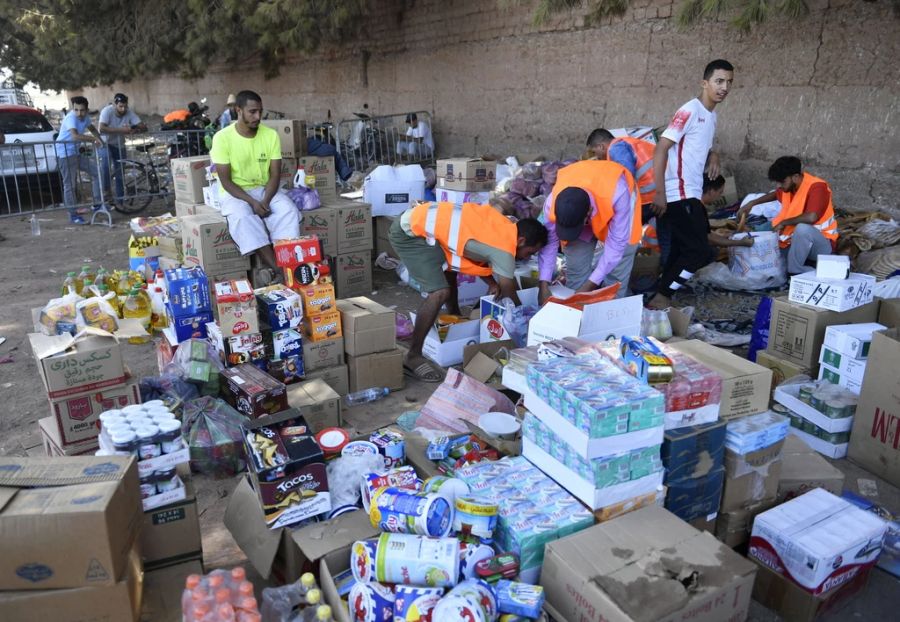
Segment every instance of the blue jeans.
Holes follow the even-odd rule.
[[[83,154],[77,154],[57,159],[58,167],[62,177],[64,205],[69,208],[70,215],[74,215],[77,204],[76,188],[78,181],[79,171],[87,172],[91,176],[93,205],[98,206],[102,204],[102,197],[100,181],[98,174],[95,156]]]
[[[122,156],[119,147],[110,143],[107,147],[101,150],[101,175],[103,188],[111,193],[110,178],[111,174],[115,182],[115,195],[116,201],[121,203],[124,198],[124,187],[122,171],[120,163]]]

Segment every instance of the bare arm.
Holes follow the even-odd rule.
[[[665,173],[667,165],[669,149],[676,143],[666,137],[661,137],[655,148],[654,155],[654,164],[653,166],[656,189],[653,201],[653,211],[657,216],[661,216],[665,213],[667,206],[665,180]]]
[[[98,144],[102,144],[102,139],[96,129],[93,125],[89,125],[87,129],[89,133],[87,134],[82,134],[73,128],[70,131],[71,140],[86,142],[94,142]]]
[[[751,235],[740,239],[734,239],[714,233],[710,233],[708,236],[708,241],[712,246],[721,247],[735,247],[740,246],[749,247],[753,246],[754,239]]]
[[[270,212],[267,206],[263,205],[247,193],[231,179],[230,164],[222,164],[216,163],[216,170],[220,182],[228,194],[249,204],[256,214],[262,217],[268,216]]]
[[[496,278],[499,289],[499,299],[510,298],[516,306],[520,306],[521,302],[517,294],[517,288],[516,281],[510,278],[497,276]]]
[[[267,209],[272,198],[274,197],[278,190],[282,166],[282,160],[278,159],[279,160],[271,160],[270,163],[269,177],[266,185],[262,202]]]
[[[791,226],[799,224],[815,224],[819,218],[818,215],[812,212],[805,212],[795,217],[783,220],[777,225],[776,230],[780,231],[782,229],[787,226]]]
[[[704,171],[708,178],[713,179],[719,176],[721,170],[720,165],[720,160],[718,152],[711,149],[708,154],[705,169]]]
[[[737,215],[748,213],[757,205],[773,201],[777,198],[777,191],[772,191],[756,199],[750,201],[740,208]]]
[[[103,122],[100,122],[99,126],[100,132],[108,134],[129,134],[133,133],[132,128],[125,126],[127,127],[114,128]]]

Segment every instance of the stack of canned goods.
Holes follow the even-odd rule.
[[[856,412],[857,396],[839,386],[828,383],[809,383],[800,385],[798,396],[800,400],[831,419],[840,419],[853,416]]]
[[[143,461],[178,452],[185,447],[181,432],[181,423],[161,400],[154,400],[143,404],[126,406],[125,408],[106,411],[100,414],[101,436],[101,443],[111,451],[118,454],[130,454]],[[141,479],[141,492],[143,498],[170,491],[180,486],[175,466],[167,466],[142,474]]]

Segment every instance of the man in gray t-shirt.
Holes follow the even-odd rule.
[[[127,96],[118,92],[114,97],[113,103],[106,106],[101,110],[99,117],[99,130],[106,146],[102,153],[102,183],[106,189],[110,190],[110,172],[115,180],[115,194],[117,203],[122,203],[124,196],[124,188],[122,170],[119,162],[125,155],[125,142],[124,137],[133,133],[147,131],[147,127],[135,113],[129,109]]]

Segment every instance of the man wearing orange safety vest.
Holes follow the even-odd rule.
[[[427,382],[437,382],[443,379],[443,372],[423,357],[422,348],[427,334],[437,320],[441,307],[446,303],[449,313],[459,315],[456,272],[478,276],[488,284],[489,293],[501,299],[508,298],[520,306],[514,274],[516,261],[529,258],[547,243],[547,229],[535,219],[528,218],[513,222],[492,206],[469,203],[458,205],[448,202],[425,202],[417,205],[396,218],[390,229],[389,240],[408,271],[411,278],[427,296],[417,312],[411,344],[404,361],[404,370],[406,374]]]
[[[741,208],[739,215],[749,212],[756,205],[778,199],[782,209],[772,221],[774,229],[778,234],[782,252],[785,257],[789,274],[798,274],[808,270],[807,261],[815,261],[819,255],[833,253],[836,247],[838,232],[832,201],[832,191],[827,182],[807,172],[802,172],[801,159],[791,156],[782,156],[769,167],[768,179],[776,183],[776,190],[749,202]]]
[[[539,256],[540,302],[544,303],[549,296],[558,247],[561,243],[566,259],[566,286],[580,292],[587,292],[617,282],[621,284],[618,296],[625,296],[633,265],[635,254],[641,239],[641,222],[638,198],[633,179],[626,168],[614,162],[599,160],[587,160],[574,163],[559,170],[556,183],[544,204],[544,219],[548,232],[548,242]],[[598,239],[604,243],[603,253],[594,267],[594,252]]]
[[[592,131],[587,140],[587,146],[598,160],[609,160],[622,165],[631,173],[640,195],[640,202],[643,207],[652,204],[656,188],[653,170],[653,158],[656,145],[648,141],[628,136],[616,137],[606,129],[599,128]],[[646,223],[651,215],[648,208],[642,216],[642,222]]]

